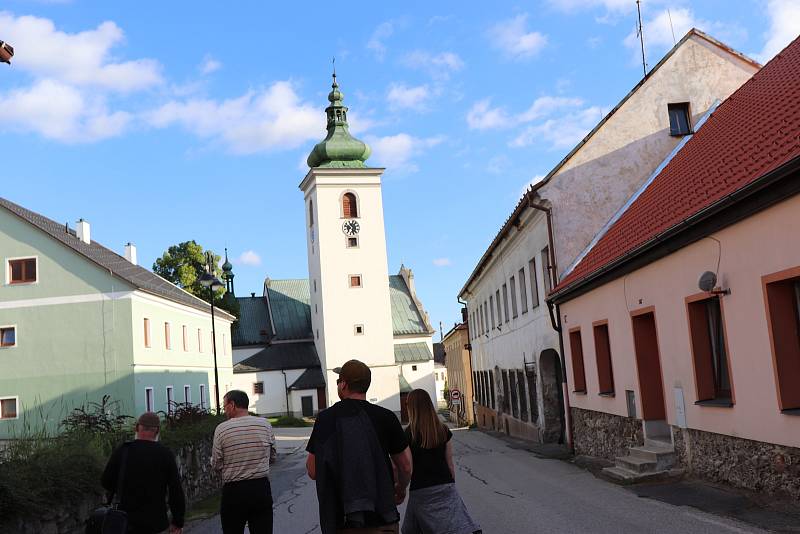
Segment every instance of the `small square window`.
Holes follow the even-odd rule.
[[[417,369],[417,365],[412,365],[412,371],[416,371]]]
[[[361,275],[350,275],[349,279],[350,281],[350,287],[353,288],[357,288],[362,287],[362,280]]]
[[[0,330],[0,347],[12,347],[16,346],[16,327],[2,327]]]
[[[668,104],[668,111],[670,127],[670,135],[675,136],[683,136],[691,133],[691,125],[689,111],[689,103],[676,103],[674,104]]]
[[[354,331],[355,335],[363,335],[364,331],[364,326],[360,324],[356,325],[355,324]]]
[[[356,248],[359,246],[359,242],[358,237],[347,237],[347,248]]]
[[[4,398],[0,399],[0,419],[14,419],[18,418],[18,413],[17,400],[16,396],[11,398]]]
[[[263,394],[264,392],[264,383],[262,382],[257,382],[253,384],[253,393],[256,394]]]
[[[9,271],[8,282],[9,284],[32,283],[37,281],[37,260],[34,258],[30,258],[26,259],[8,260]]]

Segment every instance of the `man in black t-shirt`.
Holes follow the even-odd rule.
[[[340,493],[347,491],[349,476],[353,470],[360,470],[359,476],[365,476],[360,451],[370,452],[370,447],[379,447],[379,453],[385,460],[386,471],[376,473],[375,480],[366,481],[376,487],[375,503],[376,510],[380,509],[384,481],[394,486],[389,488],[395,504],[403,503],[412,472],[411,454],[405,434],[395,414],[385,408],[369,403],[366,399],[366,393],[371,382],[371,371],[365,364],[357,360],[350,360],[342,367],[333,370],[338,374],[337,389],[341,401],[319,413],[306,449],[308,453],[307,468],[309,477],[317,481],[321,526],[325,534],[325,503],[337,503],[335,532],[382,533],[398,532],[399,515],[392,504],[393,514],[383,514],[368,510],[359,515],[359,520],[354,524],[341,508],[347,501],[347,495],[331,495],[334,487],[340,487]],[[338,434],[342,428],[356,428],[361,420],[375,432],[350,432],[344,436]],[[325,475],[337,478],[336,484],[321,483]],[[325,466],[318,464],[318,459],[325,455]],[[326,473],[318,473],[318,469],[327,469]],[[392,519],[387,520],[387,515],[392,515]]]

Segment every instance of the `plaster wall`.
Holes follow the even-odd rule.
[[[248,394],[250,401],[250,410],[260,415],[285,415],[287,411],[286,387],[292,384],[306,369],[285,370],[286,376],[284,381],[284,374],[280,371],[265,371],[250,373],[234,373],[233,378],[233,389],[239,389]],[[264,394],[254,394],[254,386],[255,382],[264,382]],[[290,409],[292,404],[290,399]]]
[[[393,364],[389,366],[370,366],[372,377],[371,385],[367,393],[367,400],[375,404],[382,406],[400,415],[399,388],[399,379],[400,369],[398,365]],[[326,383],[332,385],[333,391],[328,388],[328,406],[332,406],[334,403],[339,401],[336,388],[336,379],[339,377],[330,369],[325,371]],[[412,386],[415,387],[413,383],[409,380]],[[433,375],[429,375],[431,379]]]
[[[537,369],[539,355],[546,349],[558,349],[558,337],[552,326],[544,296],[545,292],[541,259],[541,252],[548,244],[546,221],[542,213],[528,210],[522,216],[518,230],[511,233],[512,237],[501,244],[481,276],[470,286],[467,301],[470,318],[486,302],[489,334],[483,334],[478,326],[474,326],[469,330],[475,333],[471,341],[473,370],[493,370],[495,377],[495,390],[498,401],[503,387],[498,387],[499,375],[497,369],[525,369],[525,362],[536,362]],[[497,305],[495,301],[499,288],[502,308],[502,285],[507,284],[509,296],[509,322],[503,318],[500,328],[492,328],[489,309],[490,296],[492,297],[495,319],[497,324]],[[540,303],[534,308],[529,262],[532,258],[535,262],[537,291]],[[518,314],[515,319],[512,312],[510,279],[515,276],[518,310]],[[520,287],[521,282],[526,286],[527,312],[522,314]],[[538,415],[545,413],[541,395],[542,388],[540,384],[537,388]],[[519,275],[519,269],[524,269],[523,280]]]
[[[433,399],[438,407],[446,407],[446,400],[444,396],[445,389],[447,385],[447,369],[445,365],[436,363],[434,366],[434,373],[436,393],[435,397]]]
[[[363,361],[373,368],[373,381],[369,396],[377,396],[382,404],[394,411],[399,411],[399,386],[397,375],[384,369],[394,368],[393,335],[389,295],[388,270],[380,179],[383,169],[327,169],[313,168],[301,185],[307,200],[313,198],[315,243],[309,242],[309,271],[312,277],[312,323],[316,337],[319,329],[318,352],[329,379],[334,368],[353,358]],[[341,196],[348,191],[354,193],[358,199],[359,247],[348,248],[342,226],[345,221],[341,209]],[[354,288],[349,286],[350,275],[361,275],[362,287]],[[335,388],[328,387],[329,405],[337,401]],[[364,334],[355,334],[355,325],[364,325]],[[319,313],[314,314],[313,307],[319,303]],[[314,278],[317,280],[317,297],[314,290]]]
[[[457,389],[461,392],[462,400],[460,409],[454,409],[451,405],[451,415],[459,421],[464,421],[468,424],[473,424],[475,420],[473,406],[474,395],[472,375],[470,369],[470,352],[464,348],[470,342],[467,328],[459,328],[448,334],[443,341],[446,353],[446,362],[448,386],[450,390]]]
[[[266,347],[262,346],[251,348],[232,348],[232,364],[235,365],[256,354],[261,351]]]
[[[436,401],[436,384],[434,376],[434,368],[435,364],[433,360],[428,361],[404,363],[399,366],[400,372],[406,379],[411,387],[415,389],[423,389],[427,391],[435,405]]]
[[[566,330],[580,326],[587,386],[587,394],[570,393],[570,404],[576,408],[627,416],[625,390],[635,391],[638,415],[641,409],[630,314],[637,309],[654,307],[668,423],[679,426],[674,395],[679,392],[684,399],[687,428],[764,442],[796,447],[800,444],[800,418],[780,413],[761,276],[800,266],[800,253],[796,246],[786,246],[795,242],[800,221],[800,196],[796,196],[712,235],[720,244],[707,237],[666,257],[561,305],[562,319]],[[702,272],[715,270],[719,260],[719,285],[731,288],[732,293],[721,298],[734,399],[734,407],[695,406],[697,398],[685,298],[698,293],[698,278]],[[599,320],[608,320],[616,396],[599,397],[592,323]],[[569,335],[564,337],[569,391],[574,389]]]
[[[717,99],[722,101],[737,89],[757,71],[756,67],[697,36],[692,36],[657,70],[630,97],[539,191],[539,195],[552,203],[557,265],[561,274],[587,246],[595,235],[675,147],[681,138],[669,136],[668,104],[688,102],[694,124]]]
[[[299,418],[303,417],[302,410],[302,397],[309,396],[312,400],[313,413],[316,414],[319,410],[317,399],[317,393],[316,389],[311,389],[307,390],[292,390],[290,394],[290,402],[291,412],[295,417]]]

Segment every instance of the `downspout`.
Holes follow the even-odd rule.
[[[460,299],[460,295],[457,298],[458,303],[462,305],[467,311],[467,320],[465,321],[467,329],[467,338],[468,342],[465,347],[469,354],[469,368],[468,379],[471,385],[470,389],[471,397],[473,400],[473,404],[471,408],[473,415],[473,423],[477,424],[477,415],[475,412],[475,408],[474,403],[475,395],[473,377],[472,349],[471,342],[470,332],[469,313],[468,304]]]
[[[286,405],[286,416],[290,418],[289,405],[289,391],[288,387],[287,376],[284,369],[281,370],[284,378],[285,387]]]
[[[563,414],[563,423],[561,439],[563,443],[565,436],[567,445],[571,450],[573,447],[573,439],[571,423],[569,399],[564,350],[563,331],[559,306],[555,304],[555,317],[554,314],[554,305],[545,296],[553,329],[558,333],[559,345],[559,352],[561,363],[562,396],[564,409]],[[556,263],[555,244],[553,235],[552,220],[552,212],[551,208],[535,202],[529,194],[528,201],[528,206],[533,209],[543,212],[546,216],[550,261],[550,265],[549,269],[550,273],[551,288],[557,280],[558,271]]]

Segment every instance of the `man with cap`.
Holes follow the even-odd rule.
[[[158,415],[152,412],[146,412],[139,417],[135,426],[135,440],[124,444],[115,450],[107,464],[101,479],[102,486],[111,494],[116,492],[118,479],[123,458],[122,474],[123,480],[120,501],[120,509],[127,512],[130,534],[155,534],[167,531],[173,534],[180,534],[184,523],[185,499],[174,455],[171,451],[157,442],[160,429],[160,421]],[[172,517],[171,522],[167,514],[167,500]]]
[[[396,415],[392,411],[366,401],[366,394],[371,382],[371,372],[368,366],[357,360],[349,360],[340,368],[333,369],[338,375],[337,390],[340,401],[319,413],[307,446],[307,470],[310,478],[316,481],[319,504],[320,526],[323,534],[343,533],[347,534],[398,533],[399,517],[396,506],[404,501],[412,470],[412,459],[406,436]]]

